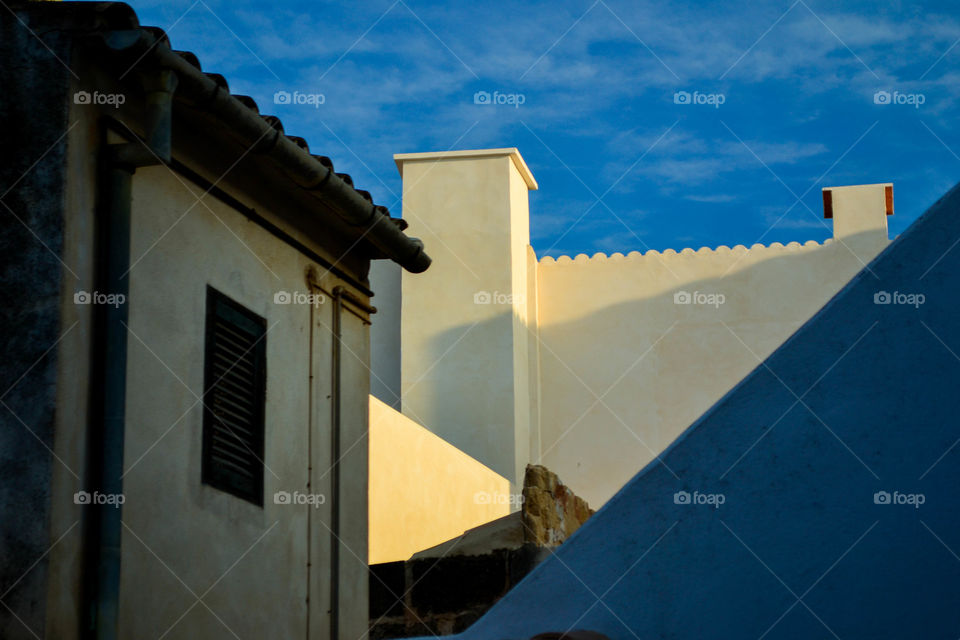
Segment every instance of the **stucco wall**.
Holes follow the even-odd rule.
[[[527,249],[529,222],[526,191],[536,187],[515,149],[429,154],[402,154],[395,156],[403,177],[403,212],[411,234],[420,237],[430,249],[434,266],[416,278],[402,277],[401,411],[519,486],[529,455],[528,369],[525,322]]]
[[[886,244],[885,235],[867,234],[815,243],[727,248],[603,255],[541,259],[538,272],[541,403],[540,462],[557,473],[592,505],[601,505],[654,456],[660,453],[696,418],[742,378],[830,299],[864,265],[858,255],[873,256]]]
[[[590,628],[614,639],[736,637],[949,638],[960,625],[960,560],[960,513],[955,496],[960,477],[957,437],[960,326],[957,322],[960,254],[953,245],[960,234],[960,189],[954,188],[810,321],[689,428],[657,461],[648,465],[557,551],[460,638],[478,639],[528,638],[539,632]],[[877,292],[925,295],[924,304],[875,304]]]
[[[370,432],[369,559],[371,564],[408,559],[414,553],[458,536],[466,530],[508,514],[510,510],[510,482],[468,455],[457,449],[419,424],[371,396],[370,401]]]
[[[139,169],[134,179],[132,259],[143,258],[131,271],[128,417],[124,456],[126,466],[122,579],[126,585],[150,581],[151,589],[122,591],[121,633],[139,637],[169,628],[195,600],[188,588],[201,594],[248,549],[253,549],[204,600],[229,626],[260,634],[274,631],[288,636],[305,634],[307,508],[273,504],[275,491],[305,490],[308,463],[309,383],[309,306],[273,304],[273,291],[297,289],[307,264],[296,252],[212,198],[176,222],[194,198],[165,167]],[[208,284],[268,320],[264,506],[259,507],[201,483],[202,408],[196,397],[202,392],[206,288]],[[205,607],[195,607],[171,632],[170,637],[221,634],[223,626]],[[274,597],[282,589],[292,596],[282,604]],[[260,256],[269,261],[270,271],[257,261]],[[228,232],[224,224],[235,230],[240,241]],[[166,232],[163,241],[150,248]]]
[[[240,635],[328,637],[333,582],[339,586],[340,630],[344,637],[360,637],[367,626],[367,416],[369,340],[368,327],[353,313],[342,312],[340,529],[336,538],[331,531],[331,399],[333,305],[328,293],[342,281],[328,272],[319,279],[327,296],[315,309],[305,304],[274,304],[276,291],[307,292],[306,273],[312,261],[210,194],[196,204],[204,189],[164,167],[138,168],[133,186],[128,370],[120,614],[121,637],[142,637],[164,633],[167,638],[217,637],[231,629]],[[50,551],[48,627],[55,637],[74,637],[80,613],[81,522],[85,508],[74,503],[74,492],[84,488],[86,421],[76,419],[85,414],[90,305],[74,305],[74,290],[90,289],[92,214],[99,126],[95,115],[77,112],[78,125],[70,132],[67,239],[62,259],[77,270],[83,280],[60,291],[64,321],[78,326],[59,343],[58,412],[54,453],[60,463],[53,470],[50,532],[67,533]],[[208,284],[267,319],[267,382],[264,504],[262,508],[202,484],[200,470],[205,300]],[[277,490],[324,496],[320,507],[274,503]],[[340,547],[340,561],[335,572],[331,548]]]

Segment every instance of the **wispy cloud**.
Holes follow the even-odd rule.
[[[832,170],[829,180],[895,180],[900,224],[929,204],[929,183],[948,184],[960,174],[944,144],[960,153],[956,103],[960,96],[959,47],[960,10],[952,6],[922,7],[853,2],[840,7],[819,2],[761,2],[752,6],[611,1],[456,4],[407,0],[379,0],[358,4],[294,0],[278,5],[210,0],[184,14],[192,1],[132,0],[145,24],[172,25],[173,46],[197,51],[206,69],[226,74],[234,91],[255,96],[263,112],[280,114],[288,132],[308,138],[314,151],[334,156],[335,163],[387,205],[401,192],[392,153],[460,148],[518,146],[541,183],[532,214],[534,245],[580,251],[636,249],[637,233],[657,249],[679,243],[716,245],[709,216],[726,215],[734,242],[750,242],[770,224],[761,207],[793,202],[783,184],[800,193],[819,177],[871,123],[880,121],[874,134]],[[326,101],[318,108],[272,104],[278,89],[323,93]],[[473,104],[477,91],[524,95],[522,107]],[[923,107],[874,103],[877,90],[924,96]],[[677,91],[724,95],[721,107],[673,102]],[[613,183],[617,186],[569,233],[570,225]],[[807,223],[791,215],[778,227],[787,234],[805,229]],[[645,156],[646,149],[676,121],[680,123]],[[920,124],[921,117],[940,139],[934,139]],[[804,204],[818,207],[815,189]],[[618,218],[631,220],[628,233]]]

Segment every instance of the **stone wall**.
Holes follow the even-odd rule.
[[[593,513],[585,500],[576,495],[566,486],[560,482],[557,475],[541,465],[527,465],[523,489],[522,520],[525,542],[536,546],[547,547],[559,545],[577,530]]]

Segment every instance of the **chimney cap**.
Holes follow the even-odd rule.
[[[538,185],[532,174],[516,147],[507,148],[430,152],[408,153],[394,154],[394,159],[402,179],[403,176],[403,163],[407,161],[428,160],[463,159],[509,156],[526,184],[529,190],[538,190]]]
[[[833,191],[859,190],[863,190],[880,187],[884,188],[885,212],[887,216],[893,215],[893,182],[877,183],[857,185],[849,185],[829,187],[822,188],[823,202],[824,218],[829,219],[833,218]]]

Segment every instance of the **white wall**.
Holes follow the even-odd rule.
[[[509,514],[511,504],[510,482],[412,420],[371,395],[370,402],[370,436],[369,560],[371,564],[409,559],[415,553],[455,538],[467,530]]]
[[[878,252],[886,243],[874,237],[816,243],[692,250],[673,252],[568,258],[543,258],[539,265],[541,412],[541,461],[594,507],[602,505],[634,474],[668,446],[691,423],[776,348],[835,294],[863,265],[851,246],[865,255]],[[714,304],[678,304],[674,297],[686,294]]]
[[[409,233],[422,238],[434,259],[430,270],[413,278],[403,276],[401,374],[402,412],[519,486],[529,456],[528,363],[526,337],[526,277],[529,218],[525,191],[537,187],[515,149],[429,154],[402,154],[395,157],[403,175],[403,216],[409,223]]]

